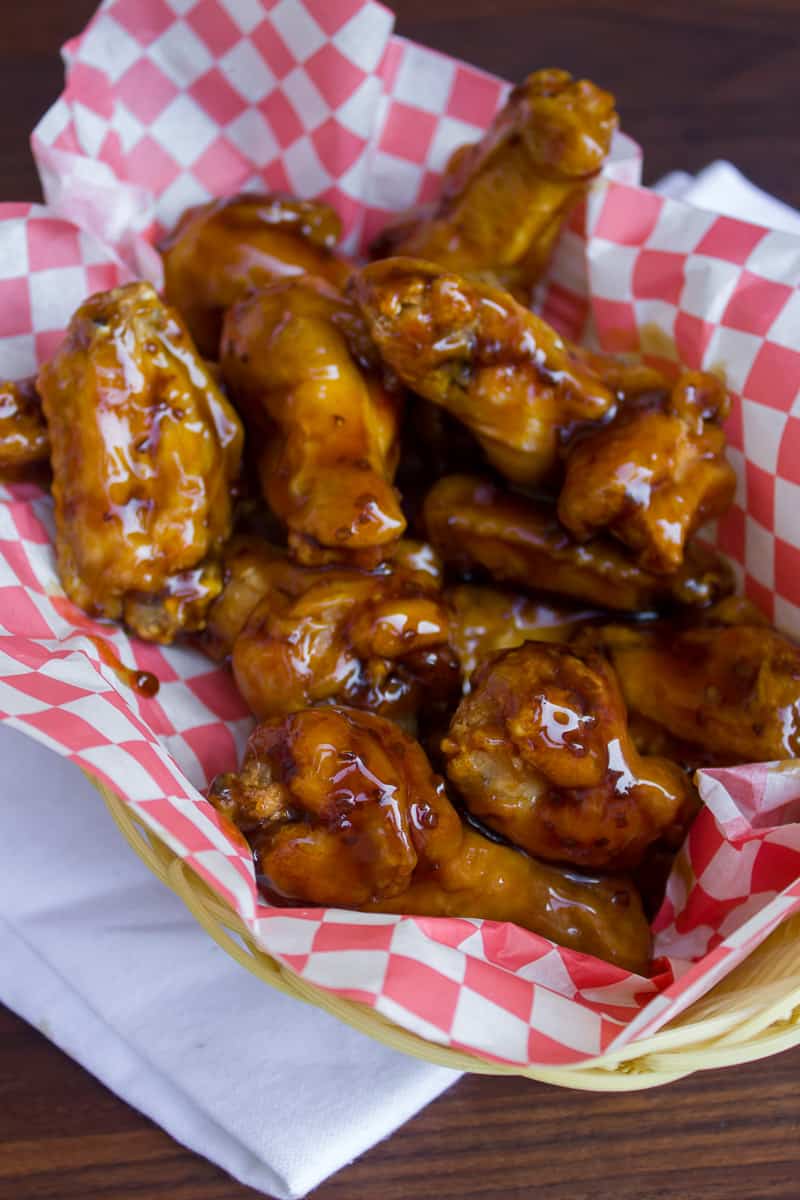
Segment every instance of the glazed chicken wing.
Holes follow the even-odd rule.
[[[478,664],[491,655],[501,650],[514,648],[529,640],[566,642],[583,622],[599,616],[598,611],[565,604],[555,605],[520,594],[483,586],[463,584],[445,589],[444,597],[449,613],[450,640],[460,663],[465,694],[470,691],[470,677]]]
[[[5,471],[28,467],[47,460],[50,449],[48,431],[33,378],[17,382],[0,382],[0,470]]]
[[[586,80],[574,80],[567,72],[552,69],[536,71],[510,93],[509,99],[481,141],[458,149],[448,164],[439,201],[432,215],[402,226],[382,237],[378,250],[429,260],[460,273],[485,273],[527,302],[533,285],[544,270],[565,219],[603,165],[617,122],[613,97]]]
[[[436,483],[426,498],[423,514],[428,536],[447,564],[463,570],[478,567],[490,573],[495,580],[539,591],[558,593],[600,607],[630,611],[644,611],[675,602],[700,608],[733,589],[733,576],[723,559],[692,545],[681,570],[671,577],[659,577],[630,561],[623,548],[611,539],[597,538],[585,544],[576,543],[560,525],[551,506],[503,490],[476,476],[449,476]]]
[[[271,563],[265,551],[257,564],[252,549],[238,565],[208,619],[212,635],[232,637],[232,665],[239,690],[257,717],[274,717],[311,704],[340,702],[412,721],[418,709],[444,701],[458,692],[458,667],[449,645],[447,612],[435,583],[426,582],[401,566],[374,572],[344,567],[306,568],[276,555]],[[237,632],[235,626],[259,588],[264,590]]]
[[[384,388],[376,375],[355,360],[351,340],[361,323],[353,307],[325,283],[306,278],[301,281],[285,280],[253,295],[227,311],[222,341],[222,367],[231,393],[243,409],[253,435],[261,424],[260,474],[264,494],[273,511],[288,525],[290,551],[301,562],[349,561],[370,567],[387,557],[406,525],[392,481],[397,462],[400,409],[398,397]]]
[[[509,847],[497,845],[464,828],[419,745],[392,722],[375,715],[344,708],[309,709],[261,724],[250,737],[241,772],[220,776],[212,786],[209,799],[223,815],[249,834],[262,884],[269,893],[298,902],[413,914],[478,917],[512,921],[571,948],[598,956],[628,969],[644,972],[649,957],[650,935],[635,888],[624,878],[589,879],[535,861]]]
[[[720,425],[729,410],[729,395],[715,376],[700,372],[685,372],[668,395],[643,396],[640,402],[627,402],[608,425],[578,440],[567,453],[565,477],[558,504],[558,518],[577,540],[585,541],[605,529],[632,549],[640,566],[657,573],[672,573],[681,566],[688,537],[704,522],[721,516],[732,503],[736,483],[735,472],[725,457],[725,435]]]
[[[596,628],[582,635],[583,643],[604,648],[617,672],[628,709],[677,737],[710,754],[715,762],[731,764],[800,757],[800,647],[767,625],[751,623],[710,625],[686,629],[641,629],[615,625]]]
[[[221,582],[218,572],[203,565],[217,555],[231,528],[231,487],[239,471],[243,434],[236,416],[200,359],[179,316],[161,302],[149,283],[137,283],[90,297],[74,314],[67,334],[52,360],[42,367],[37,382],[50,432],[58,566],[65,592],[77,605],[93,615],[125,619],[140,636],[169,641],[182,611],[195,629],[202,621],[202,610]],[[170,610],[164,616],[153,612],[162,604]]]
[[[325,278],[338,288],[344,285],[352,268],[333,250],[342,232],[339,217],[330,207],[318,201],[301,200],[278,194],[243,194],[219,199],[186,211],[174,231],[161,246],[164,265],[166,298],[182,314],[201,353],[210,358],[217,358],[224,311],[248,293],[285,276],[311,274]]]
[[[566,645],[530,642],[486,660],[473,675],[471,693],[462,700],[442,745],[448,778],[458,789],[472,814],[525,850],[539,857],[594,868],[635,867],[646,847],[677,821],[683,807],[691,802],[691,785],[679,767],[665,759],[640,757],[629,738],[625,708],[614,672],[601,654],[575,655]]]
[[[352,287],[380,354],[407,387],[452,413],[474,433],[491,463],[510,480],[527,486],[550,481],[558,469],[560,442],[579,425],[600,421],[615,405],[614,395],[567,347],[555,331],[503,291],[413,259],[394,258],[374,263],[353,277]]]

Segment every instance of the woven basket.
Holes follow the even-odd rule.
[[[741,964],[704,997],[658,1033],[618,1051],[572,1065],[549,1068],[497,1064],[433,1043],[401,1028],[365,1005],[338,997],[302,980],[264,952],[232,909],[201,880],[198,875],[151,831],[114,792],[89,774],[125,838],[151,871],[180,897],[203,928],[234,959],[266,983],[291,996],[311,1003],[391,1048],[454,1070],[490,1074],[519,1075],[560,1086],[597,1091],[632,1091],[672,1082],[700,1070],[729,1066],[769,1056],[800,1043],[800,914],[782,924]]]

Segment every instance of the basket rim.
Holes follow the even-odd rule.
[[[151,871],[179,897],[206,932],[235,961],[269,985],[298,1000],[312,1004],[386,1046],[436,1065],[471,1073],[520,1076],[554,1085],[590,1091],[634,1091],[671,1083],[696,1072],[744,1063],[775,1054],[800,1044],[800,947],[797,954],[796,982],[787,990],[781,978],[749,987],[751,998],[745,1006],[719,1002],[736,992],[736,977],[741,965],[665,1027],[618,1050],[572,1064],[549,1067],[495,1062],[427,1039],[405,1029],[362,1002],[338,996],[303,979],[263,950],[237,913],[145,821],[120,795],[91,773],[80,768],[101,795],[111,815],[129,845]],[[776,930],[754,953],[764,953],[772,940],[794,922],[800,933],[800,917],[794,917]]]

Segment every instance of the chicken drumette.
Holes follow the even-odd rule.
[[[64,341],[37,378],[50,434],[58,568],[66,594],[91,615],[123,619],[144,638],[167,641],[181,630],[201,628],[206,607],[221,586],[221,574],[214,561],[231,530],[231,488],[239,469],[243,436],[239,421],[197,353],[178,313],[163,304],[149,283],[137,283],[90,297],[75,313]]]
[[[477,438],[491,463],[512,482],[529,485],[551,482],[558,472],[560,443],[579,427],[600,421],[613,411],[616,397],[546,323],[516,302],[508,292],[461,277],[425,262],[405,257],[375,262],[353,277],[352,287],[380,355],[406,386],[460,419]]]
[[[731,622],[682,629],[669,626],[652,629],[612,625],[584,631],[578,644],[604,649],[614,667],[630,712],[681,741],[708,755],[712,762],[732,764],[800,757],[800,647],[743,609]]]
[[[585,544],[576,543],[558,522],[553,507],[506,491],[479,477],[449,476],[436,483],[426,498],[423,514],[428,536],[447,564],[463,570],[481,568],[500,581],[530,589],[562,594],[600,607],[637,612],[675,603],[701,607],[732,590],[733,578],[729,567],[719,556],[691,545],[681,569],[672,576],[657,576],[631,561],[616,541],[599,537]]]
[[[671,574],[681,566],[688,537],[703,523],[722,515],[734,499],[736,476],[724,453],[726,441],[721,425],[729,410],[730,397],[716,376],[701,372],[685,372],[669,393],[644,393],[637,399],[629,399],[610,423],[576,442],[567,452],[565,477],[558,503],[558,518],[577,540],[584,541],[606,529],[633,551],[641,566],[656,573]]]
[[[645,972],[651,939],[638,894],[626,878],[588,878],[535,861],[509,847],[496,845],[463,826],[420,746],[392,722],[375,715],[345,708],[308,709],[259,725],[250,738],[241,771],[217,778],[209,798],[221,813],[249,835],[262,885],[271,893],[296,902],[435,916],[462,916],[511,921],[574,949],[595,955],[630,970]]]
[[[329,206],[317,201],[302,200],[278,194],[245,194],[219,199],[186,211],[172,234],[162,243],[166,297],[182,314],[202,354],[216,359],[225,309],[252,291],[282,277],[311,274],[325,278],[339,288],[344,285],[352,268],[333,250],[342,230],[339,217]]]
[[[431,261],[462,273],[481,273],[513,291],[525,302],[547,262],[565,219],[603,165],[617,122],[613,97],[587,80],[575,80],[565,71],[550,69],[536,71],[514,90],[486,134],[477,144],[460,147],[451,157],[444,176],[441,196],[432,215],[405,219],[378,239],[376,255],[403,254]]]
[[[398,496],[392,484],[399,453],[400,398],[383,386],[377,374],[357,359],[373,353],[356,310],[325,282],[306,277],[299,281],[283,280],[234,305],[226,316],[222,341],[222,370],[232,394],[246,415],[249,433],[260,444],[259,465],[263,493],[274,512],[287,524],[292,555],[304,563],[340,561],[372,566],[390,556],[391,549],[406,527]]]
[[[50,449],[48,431],[33,378],[16,382],[0,382],[0,471],[11,472],[47,461]]]
[[[581,658],[561,644],[530,642],[501,653],[484,662],[473,675],[471,693],[462,700],[441,747],[449,780],[457,787],[471,813],[517,845],[541,858],[595,868],[635,867],[647,846],[681,820],[682,811],[693,804],[693,792],[684,771],[666,759],[640,757],[629,737],[625,707],[614,672],[602,655],[589,653]]]

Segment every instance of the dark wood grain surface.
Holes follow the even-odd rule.
[[[800,1054],[799,1050],[759,1063],[698,1076],[654,1092],[604,1096],[562,1091],[514,1079],[468,1077],[388,1140],[318,1189],[314,1200],[479,1200],[696,1200],[796,1200],[800,1194]],[[694,171],[716,157],[730,158],[758,184],[800,207],[800,141],[799,0],[674,0],[664,5],[638,0],[395,0],[399,32],[514,79],[537,65],[559,65],[594,78],[617,94],[625,128],[644,146],[647,181],[675,167]],[[0,1200],[240,1200],[257,1195],[187,1151],[105,1089],[24,1023],[0,1007]],[[27,146],[28,132],[61,88],[60,44],[86,22],[94,0],[5,0],[0,38],[0,200],[34,199],[39,190]]]

